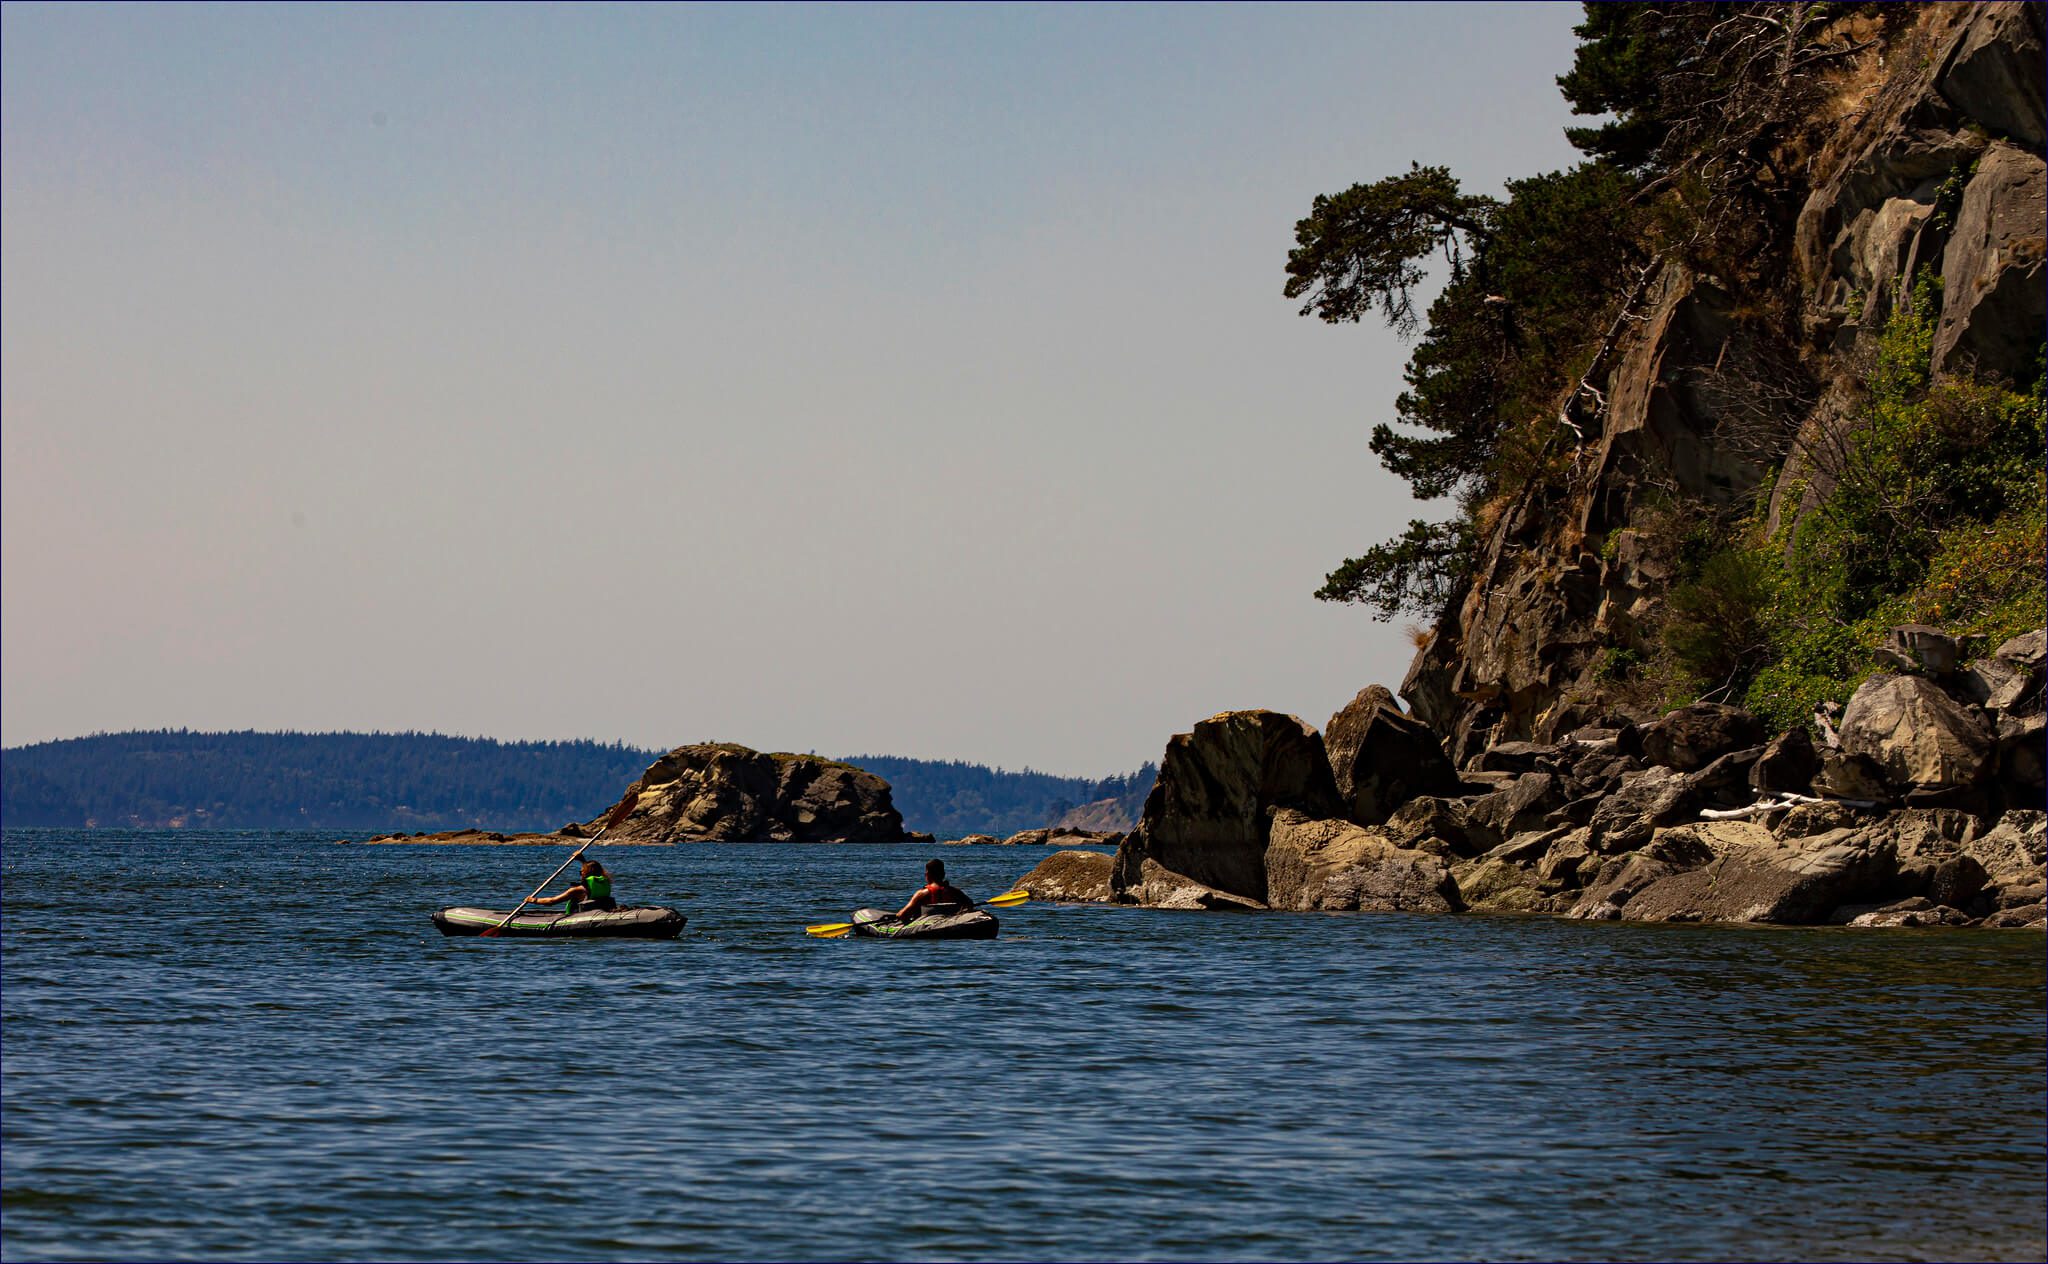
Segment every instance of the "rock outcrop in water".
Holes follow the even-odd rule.
[[[688,842],[705,841],[884,842],[929,841],[929,836],[906,832],[885,780],[854,766],[814,756],[760,752],[733,743],[704,743],[677,747],[650,765],[619,801],[633,804],[630,814],[607,835],[623,841]],[[585,834],[593,833],[610,816],[609,811],[578,828]]]
[[[632,804],[627,817],[604,834],[605,843],[670,844],[692,842],[930,842],[932,836],[906,831],[886,780],[851,765],[814,756],[760,752],[733,743],[701,743],[675,748],[649,766],[613,807],[588,822],[566,825],[556,836],[483,834],[393,836],[376,842],[551,842],[594,836],[620,805]]]

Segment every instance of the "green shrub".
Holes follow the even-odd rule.
[[[2039,378],[2028,395],[1962,378],[1932,382],[1928,370],[1936,290],[1924,279],[1888,321],[1868,373],[1869,400],[1850,421],[1834,465],[1834,489],[1800,529],[1796,545],[1764,537],[1757,518],[1718,533],[1673,517],[1669,536],[1681,579],[1670,591],[1659,632],[1658,670],[1672,696],[1722,691],[1779,727],[1802,724],[1820,702],[1845,700],[1876,667],[1874,651],[1892,625],[1920,622],[1994,643],[2042,624],[2048,613],[2048,477],[2043,471],[2044,399]]]

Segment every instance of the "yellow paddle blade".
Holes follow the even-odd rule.
[[[1013,907],[1027,902],[1029,898],[1029,891],[1022,889],[1016,889],[990,898],[982,903],[999,907]]]
[[[853,929],[853,923],[829,923],[812,925],[805,928],[806,934],[817,937],[832,938],[842,937]]]

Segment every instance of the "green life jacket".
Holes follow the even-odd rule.
[[[612,892],[612,883],[609,875],[599,874],[583,876],[582,883],[592,900],[602,900],[610,897]]]

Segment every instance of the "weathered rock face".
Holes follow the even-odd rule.
[[[654,762],[626,793],[635,806],[625,820],[606,834],[610,840],[653,842],[718,841],[891,842],[928,840],[928,836],[906,833],[886,781],[861,769],[811,756],[765,754],[731,743],[680,746]],[[581,828],[586,836],[596,831],[606,817],[599,817]]]
[[[1323,735],[1336,788],[1349,820],[1362,825],[1381,824],[1414,796],[1452,794],[1458,785],[1457,775],[1432,729],[1401,712],[1391,693],[1376,684],[1361,691],[1347,706],[1333,715]]]
[[[1655,495],[1674,490],[1709,506],[1732,506],[1769,491],[1771,525],[1795,527],[1830,484],[1807,452],[1840,448],[1857,393],[1858,366],[1916,275],[1940,274],[1933,367],[2027,381],[2040,350],[2048,277],[2044,277],[2043,43],[2040,5],[1995,3],[1889,9],[1903,40],[1884,63],[1869,63],[1867,92],[1827,116],[1816,145],[1784,173],[1803,202],[1786,248],[1790,269],[1766,268],[1772,286],[1789,279],[1793,307],[1784,325],[1764,328],[1737,313],[1770,306],[1777,296],[1733,292],[1671,259],[1656,265],[1635,290],[1623,336],[1592,382],[1607,402],[1562,443],[1572,471],[1561,490],[1520,492],[1491,507],[1469,586],[1432,632],[1400,688],[1415,714],[1441,735],[1456,765],[1500,742],[1549,738],[1626,699],[1602,683],[1602,654],[1655,625],[1677,570],[1656,546]],[[1783,395],[1765,426],[1717,385],[1735,379],[1769,382]]]
[[[1985,776],[1996,737],[1983,716],[1958,703],[1932,682],[1920,677],[1878,675],[1859,686],[1844,712],[1840,736],[1845,753],[1868,756],[1881,768],[1888,784],[1907,792],[1908,799],[1943,795],[1974,786]]]
[[[1141,866],[1145,859],[1201,885],[1262,904],[1266,897],[1265,854],[1272,811],[1287,807],[1320,820],[1344,815],[1323,742],[1315,730],[1294,717],[1267,711],[1239,711],[1217,715],[1170,739],[1139,824],[1119,847],[1116,886],[1130,892],[1144,884]]]
[[[1285,808],[1275,814],[1265,859],[1268,906],[1277,909],[1450,913],[1462,910],[1463,904],[1446,863],[1435,855],[1399,848],[1383,831],[1340,821],[1311,819]]]
[[[1978,157],[1941,264],[1945,300],[1933,343],[1933,364],[1937,371],[1971,370],[2017,380],[2039,350],[2039,334],[2048,305],[2044,276],[2043,222],[2048,213],[2042,157],[2005,143],[1995,141]]]

